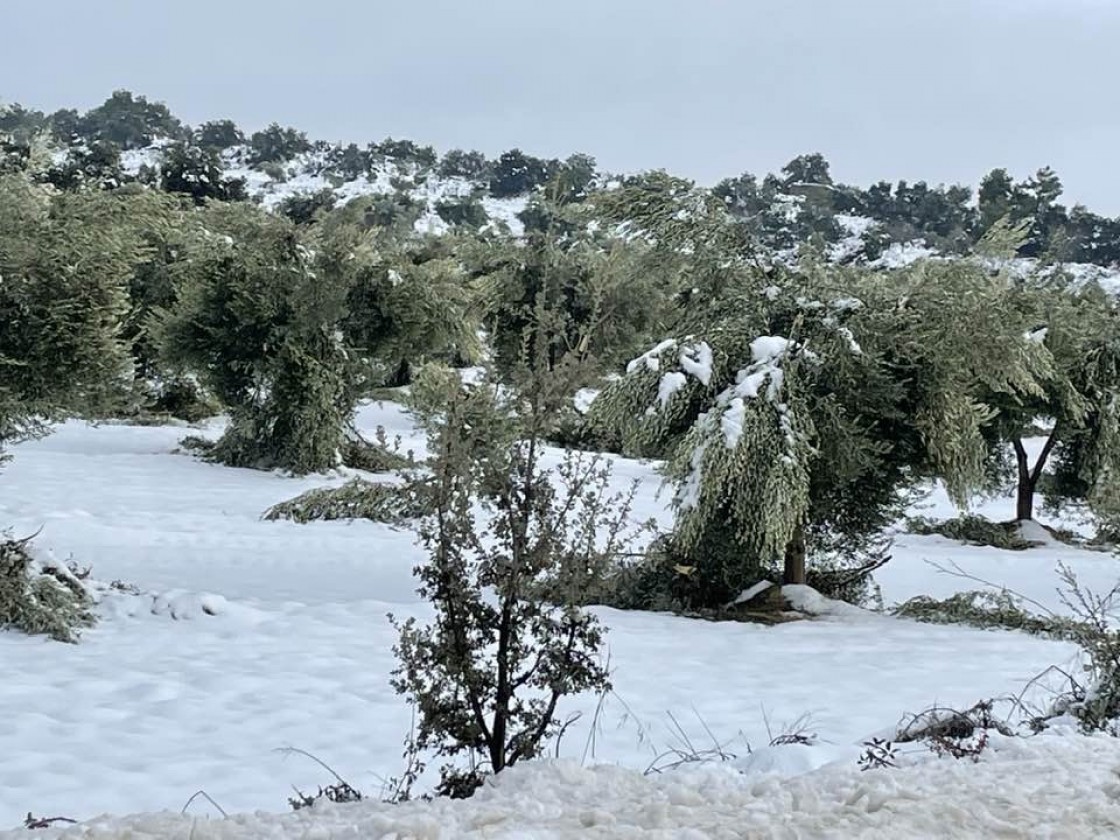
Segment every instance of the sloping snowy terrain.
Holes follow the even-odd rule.
[[[363,196],[384,197],[402,193],[422,208],[414,226],[417,232],[439,234],[448,231],[449,227],[435,210],[441,201],[467,198],[483,193],[478,199],[491,225],[502,226],[515,236],[522,235],[524,227],[518,216],[526,207],[528,195],[495,198],[487,194],[484,186],[460,177],[442,178],[430,171],[420,172],[415,165],[388,160],[374,165],[369,175],[349,180],[327,174],[328,164],[325,151],[313,151],[300,154],[278,167],[283,176],[279,180],[260,168],[251,167],[246,161],[246,147],[234,147],[223,154],[224,177],[244,179],[248,196],[270,210],[276,209],[287,199],[299,196],[310,196],[325,190],[331,191],[339,205]],[[158,141],[149,148],[124,152],[121,156],[122,171],[131,176],[137,176],[143,168],[159,169],[166,142]]]
[[[436,209],[444,201],[476,197],[488,220],[482,228],[497,227],[519,237],[525,230],[519,215],[527,206],[528,194],[499,199],[488,195],[486,184],[459,177],[441,177],[433,170],[420,170],[415,163],[387,159],[374,163],[369,174],[349,181],[331,173],[327,151],[317,150],[306,152],[279,166],[280,178],[275,178],[277,167],[251,167],[246,161],[248,147],[240,146],[226,150],[222,156],[225,177],[244,179],[248,196],[270,210],[279,208],[287,199],[331,191],[339,205],[363,196],[403,196],[421,208],[413,228],[419,233],[441,234],[451,230]],[[835,217],[844,236],[828,248],[828,257],[838,263],[860,256],[866,237],[881,226],[873,219],[857,215],[839,214]],[[881,256],[869,263],[874,267],[900,268],[924,258],[938,258],[938,251],[919,241],[891,243]],[[1062,265],[1078,282],[1094,281],[1113,293],[1120,294],[1120,269],[1079,263]],[[144,168],[158,170],[167,141],[160,140],[148,148],[121,153],[122,172],[135,177]],[[801,196],[779,195],[776,206],[792,221],[801,211]],[[1014,269],[1023,273],[1036,267],[1034,260],[1016,259]],[[778,256],[794,258],[795,250]],[[65,152],[55,156],[64,160]]]
[[[92,819],[96,814],[177,811],[202,788],[227,812],[284,811],[292,783],[306,790],[332,781],[313,761],[276,751],[289,745],[318,755],[359,788],[374,794],[399,770],[409,710],[387,685],[395,636],[385,615],[428,615],[415,593],[410,569],[421,558],[409,532],[369,522],[297,524],[259,520],[269,505],[347,476],[296,478],[209,465],[174,451],[183,428],[66,425],[46,440],[21,445],[0,479],[0,520],[22,535],[43,528],[36,545],[93,567],[96,578],[132,582],[144,595],[114,595],[103,604],[104,620],[72,646],[1,631],[0,826],[18,826],[26,814]],[[928,836],[936,826],[958,825],[960,837],[1004,825],[1008,836],[1100,836],[1120,827],[1116,796],[1120,749],[1115,741],[1049,734],[1026,742],[1008,742],[979,765],[931,759],[918,768],[860,773],[861,742],[934,703],[962,706],[1019,690],[1049,664],[1071,665],[1074,647],[1019,634],[927,625],[851,610],[776,628],[602,609],[616,691],[605,698],[575,697],[561,711],[583,714],[558,748],[561,764],[525,768],[470,803],[411,804],[400,810],[365,804],[306,813],[205,822],[154,815],[65,835],[97,837],[338,837],[579,836],[625,837],[656,828],[664,836]],[[943,538],[899,534],[894,559],[878,576],[888,605],[920,593],[943,596],[975,585],[940,573],[924,561],[951,562],[1057,606],[1055,561],[1071,563],[1089,587],[1110,587],[1117,571],[1113,557],[1054,544],[1025,553],[966,547]],[[736,760],[724,766],[645,779],[640,774],[686,737],[703,749],[715,738]],[[616,483],[642,480],[636,516],[668,517],[652,465],[614,458]],[[388,404],[363,407],[359,426],[383,426],[419,450],[422,443],[399,408]],[[818,739],[812,746],[767,747],[771,737],[804,716]],[[935,493],[923,514],[952,515],[944,496]],[[1011,502],[1003,498],[984,509],[995,518],[1008,518]],[[197,799],[191,817],[216,814]]]

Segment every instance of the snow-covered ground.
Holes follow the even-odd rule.
[[[575,697],[560,712],[583,714],[558,747],[559,763],[525,767],[467,803],[359,804],[284,815],[292,783],[307,791],[332,780],[313,761],[277,751],[287,745],[314,753],[355,785],[374,794],[399,770],[410,712],[388,686],[395,636],[385,615],[426,616],[429,609],[416,597],[410,570],[421,556],[410,532],[368,522],[298,524],[261,521],[262,510],[312,487],[345,481],[346,476],[295,478],[208,465],[174,451],[183,428],[66,425],[46,440],[21,445],[0,477],[0,521],[22,536],[43,527],[36,544],[93,567],[96,578],[136,583],[147,595],[109,599],[103,621],[74,646],[0,631],[0,826],[18,826],[26,815],[75,817],[179,810],[201,788],[228,813],[275,812],[222,820],[212,806],[197,798],[186,816],[152,815],[71,830],[74,837],[743,837],[1113,836],[1120,828],[1120,742],[1060,733],[1007,742],[979,764],[913,756],[904,768],[861,773],[856,763],[864,741],[934,703],[963,706],[1018,690],[1048,665],[1072,663],[1074,647],[1019,634],[930,625],[851,611],[772,628],[603,609],[615,692],[604,699]],[[1056,606],[1056,561],[1071,563],[1090,587],[1110,587],[1118,568],[1113,557],[1054,544],[1024,553],[967,547],[945,539],[899,534],[892,562],[878,575],[888,605],[920,593],[941,596],[976,585],[938,572],[925,561],[956,563]],[[643,778],[644,771],[685,736],[703,750],[716,738],[735,762]],[[636,516],[669,519],[652,465],[613,458],[618,487],[641,478]],[[360,427],[384,426],[418,449],[420,441],[399,408],[374,405],[360,411]],[[806,715],[817,743],[767,748],[771,736]],[[925,513],[953,515],[942,495],[934,494]],[[983,510],[1007,519],[1012,503],[1004,498]]]
[[[385,161],[374,166],[369,174],[349,181],[327,175],[328,158],[322,150],[301,153],[279,167],[283,177],[278,179],[261,168],[251,167],[246,161],[247,147],[239,146],[223,152],[222,163],[225,177],[243,179],[248,196],[270,210],[275,210],[290,198],[311,196],[326,190],[331,191],[340,206],[363,196],[385,197],[403,193],[422,208],[414,226],[418,233],[443,234],[451,228],[437,213],[440,202],[469,198],[481,191],[480,203],[489,221],[484,227],[503,226],[514,236],[521,236],[525,227],[518,217],[527,205],[528,195],[498,198],[487,195],[483,187],[461,177],[441,177],[433,172],[420,173],[414,165]],[[125,151],[121,156],[122,172],[135,177],[144,166],[155,170],[160,167],[167,141],[161,140],[144,149]]]
[[[248,196],[270,210],[278,209],[287,199],[330,190],[340,206],[360,196],[405,196],[421,208],[413,227],[418,233],[441,234],[452,229],[436,212],[441,202],[477,197],[488,220],[481,229],[504,229],[517,238],[524,233],[524,225],[519,216],[528,204],[528,194],[499,199],[489,195],[485,183],[476,183],[461,177],[441,177],[434,171],[420,171],[414,163],[386,160],[377,161],[368,174],[348,181],[329,173],[329,156],[323,149],[304,152],[279,166],[281,177],[247,164],[247,146],[237,146],[223,152],[222,161],[225,177],[244,179]],[[873,218],[839,213],[835,218],[844,236],[826,250],[833,262],[844,262],[861,254],[867,235],[881,226]],[[879,257],[868,264],[873,268],[900,269],[924,259],[941,259],[940,253],[921,240],[891,243]],[[1109,293],[1120,294],[1120,268],[1073,263],[1060,266],[1079,283],[1097,282]],[[158,170],[168,140],[157,140],[148,148],[123,152],[121,156],[122,171],[135,177],[145,167]],[[780,194],[775,201],[775,210],[792,222],[803,209],[804,196]],[[1010,266],[1012,272],[1024,275],[1039,268],[1036,259],[1015,259]],[[797,261],[797,247],[776,254],[780,259]],[[56,160],[65,160],[65,152],[56,152]]]

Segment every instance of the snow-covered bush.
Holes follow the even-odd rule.
[[[0,628],[12,628],[28,634],[44,634],[62,642],[76,642],[81,629],[94,625],[93,599],[76,570],[49,557],[42,557],[32,550],[29,539],[17,540],[5,534],[0,540]]]
[[[375,483],[360,479],[354,479],[339,488],[316,488],[270,508],[262,515],[265,520],[289,519],[300,523],[324,520],[363,519],[394,524],[399,524],[431,513],[426,496],[410,484]]]
[[[974,545],[987,546],[1008,550],[1025,550],[1031,547],[1031,543],[1022,536],[1018,523],[995,523],[977,515],[965,514],[955,518],[939,521],[921,517],[912,517],[907,519],[907,528],[912,533],[922,535],[938,535]]]

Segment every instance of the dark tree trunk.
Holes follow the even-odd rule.
[[[1033,520],[1033,505],[1035,489],[1035,484],[1031,479],[1031,472],[1027,454],[1020,439],[1014,439],[1013,446],[1015,451],[1017,472],[1016,521]]]
[[[1057,442],[1058,431],[1056,427],[1050,434],[1035,464],[1031,466],[1024,446],[1020,438],[1013,438],[1012,443],[1015,453],[1017,470],[1016,521],[1033,520],[1034,499],[1041,476],[1050,455]]]
[[[803,526],[798,525],[785,549],[783,584],[806,584],[806,547],[804,530]]]
[[[410,363],[407,359],[401,359],[396,369],[389,377],[386,381],[385,387],[394,388],[406,386],[412,383],[412,371]]]

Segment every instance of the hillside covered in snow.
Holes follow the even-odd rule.
[[[166,105],[119,90],[102,105],[83,114],[68,109],[48,115],[16,104],[0,105],[0,132],[9,156],[27,155],[33,142],[49,147],[53,162],[44,177],[64,188],[86,181],[111,185],[135,180],[196,198],[245,198],[306,224],[319,212],[357,201],[372,224],[410,227],[420,233],[497,232],[520,236],[524,231],[526,206],[531,195],[559,190],[577,199],[622,183],[641,181],[646,174],[600,172],[590,154],[574,154],[564,160],[543,159],[514,148],[491,160],[478,151],[450,150],[443,153],[408,139],[344,144],[309,138],[305,132],[275,124],[248,135],[227,119],[192,128],[181,123]],[[745,237],[762,251],[788,259],[809,246],[834,261],[892,267],[931,255],[950,257],[972,253],[983,234],[1002,218],[1024,231],[1018,254],[1032,265],[1040,260],[1114,288],[1120,283],[1120,220],[1103,217],[1082,206],[1064,207],[1060,176],[1046,167],[1018,183],[1004,169],[994,168],[978,186],[880,182],[864,187],[833,182],[826,158],[816,153],[796,156],[778,173],[731,175],[710,188],[742,226]]]

